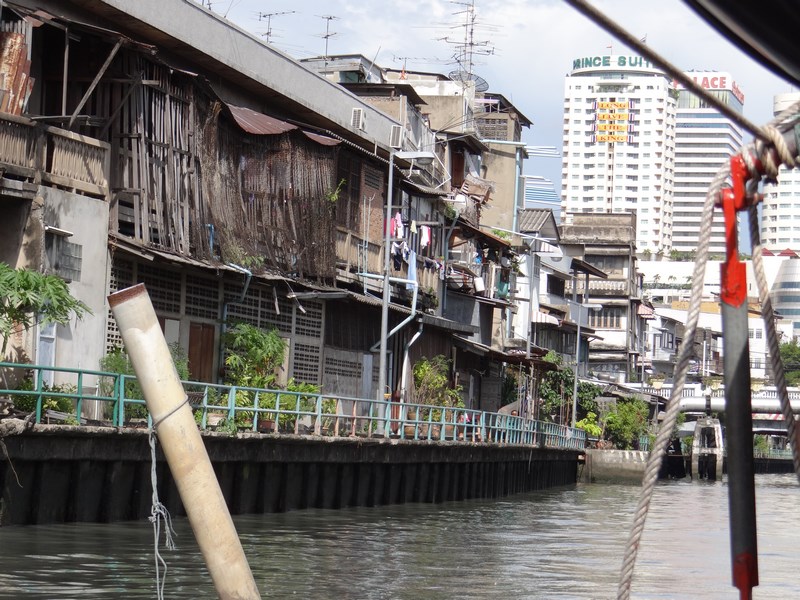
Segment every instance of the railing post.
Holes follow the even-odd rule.
[[[228,419],[233,422],[235,422],[235,400],[236,396],[237,386],[231,386],[228,393]]]
[[[43,400],[42,393],[43,380],[41,367],[37,367],[37,373],[35,391],[37,394],[36,408],[36,412],[35,423],[41,423],[42,409]]]
[[[315,435],[321,435],[322,431],[322,399],[321,395],[317,395],[316,400],[316,404],[315,409],[316,413],[315,420],[314,431]]]
[[[76,415],[77,421],[79,425],[81,424],[82,410],[83,388],[82,381],[83,373],[78,371],[77,382],[77,391],[78,395],[76,403]]]

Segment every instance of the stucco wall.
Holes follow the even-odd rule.
[[[82,254],[79,280],[73,281],[68,285],[73,296],[85,303],[92,311],[82,319],[57,328],[56,362],[59,366],[86,369],[98,369],[100,359],[103,355],[107,309],[105,300],[108,276],[108,251],[107,246],[109,210],[105,201],[51,188],[41,187],[38,193],[44,201],[43,218],[44,224],[72,233],[67,239],[71,243],[80,245]],[[84,378],[84,387],[94,386],[94,381]]]

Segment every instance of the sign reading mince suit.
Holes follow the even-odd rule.
[[[643,68],[653,69],[657,67],[648,61],[640,56],[630,55],[631,56],[622,55],[606,55],[604,56],[597,56],[578,58],[573,60],[573,70],[585,69],[601,67]]]

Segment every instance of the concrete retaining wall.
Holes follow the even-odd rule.
[[[602,482],[625,481],[633,482],[642,481],[649,452],[637,451],[599,449],[587,449],[585,453],[585,462],[580,472],[580,480],[584,482]]]
[[[495,446],[457,442],[417,442],[379,439],[243,434],[234,439],[224,434],[210,433],[203,438],[232,514],[271,512],[308,508],[335,508],[414,502],[437,502],[475,498],[492,498],[576,482],[578,452],[514,446]],[[150,453],[146,431],[45,425],[38,425],[22,434],[3,438],[10,459],[0,461],[0,525],[36,524],[78,521],[111,522],[149,517],[151,504]],[[158,476],[160,498],[174,516],[185,514],[168,468],[159,451]]]

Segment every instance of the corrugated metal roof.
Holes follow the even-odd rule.
[[[268,116],[245,107],[241,107],[226,103],[226,105],[231,115],[238,125],[246,132],[257,135],[276,135],[297,129],[298,127],[287,122]]]
[[[303,130],[303,134],[311,140],[326,146],[332,146],[337,145],[341,143],[341,141],[331,137]]]
[[[553,219],[552,209],[524,209],[519,212],[518,230],[522,233],[535,233],[540,232],[549,219]]]

